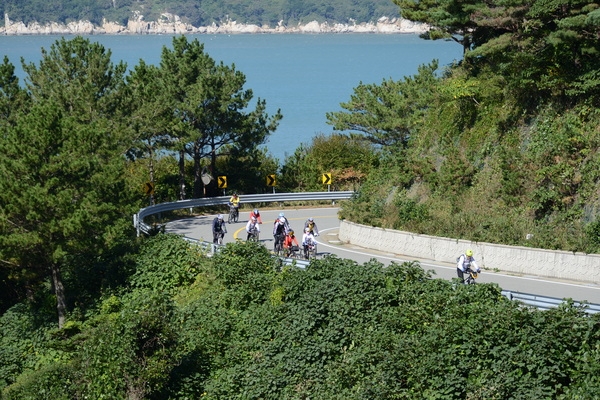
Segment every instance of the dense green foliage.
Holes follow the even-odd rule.
[[[431,38],[457,36],[465,46],[464,61],[437,72],[435,63],[420,68],[418,74],[396,82],[384,81],[379,85],[358,85],[350,101],[341,105],[345,111],[327,114],[335,129],[352,132],[378,145],[381,168],[367,177],[355,201],[346,205],[342,216],[357,222],[436,235],[499,243],[594,253],[600,253],[600,205],[598,194],[600,190],[600,122],[597,66],[600,61],[598,6],[594,4],[550,2],[508,4],[502,3],[450,2],[399,2],[409,17],[432,25]],[[389,108],[397,111],[386,115]]]
[[[110,264],[131,231],[126,222],[134,209],[131,194],[126,188],[123,175],[125,165],[122,157],[129,143],[122,124],[121,112],[126,110],[119,95],[125,70],[124,65],[112,66],[109,55],[100,45],[91,45],[81,37],[70,42],[58,41],[49,52],[44,52],[40,67],[26,65],[29,80],[26,101],[11,102],[16,107],[11,110],[13,123],[4,129],[0,146],[0,170],[3,176],[13,178],[0,180],[0,258],[18,297],[26,294],[32,298],[50,279],[58,306],[59,324],[64,321],[67,305],[62,275],[75,282],[84,278],[83,271],[93,266]],[[88,286],[86,290],[97,290]]]
[[[149,66],[141,62],[126,76],[126,65],[111,63],[111,53],[101,45],[80,37],[59,40],[48,49],[42,49],[41,63],[24,65],[28,84],[23,88],[14,74],[14,66],[6,58],[0,68],[0,129],[0,171],[7,179],[0,180],[0,310],[4,311],[25,298],[33,302],[56,301],[59,325],[63,325],[70,309],[90,307],[100,294],[117,286],[130,272],[125,260],[136,244],[130,216],[149,202],[141,189],[146,182],[154,183],[156,200],[169,201],[184,197],[186,186],[195,188],[191,195],[204,196],[200,182],[202,169],[208,167],[214,177],[227,171],[233,182],[247,180],[243,189],[253,191],[264,186],[262,175],[277,168],[276,161],[256,148],[276,127],[281,115],[267,116],[265,100],[258,99],[252,108],[252,91],[244,88],[245,76],[234,68],[216,62],[206,54],[199,40],[189,42],[184,36],[173,38],[173,49],[164,48],[160,67]],[[241,167],[245,162],[252,163],[252,168]],[[163,154],[175,150],[176,157]],[[208,187],[216,187],[214,180]]]
[[[98,309],[84,318],[74,318],[59,332],[44,327],[26,307],[16,306],[0,318],[0,363],[3,367],[2,395],[5,399],[106,398],[166,399],[170,398],[245,399],[437,398],[446,399],[552,398],[557,399],[594,398],[600,389],[600,320],[569,304],[553,311],[535,311],[505,299],[495,285],[466,286],[432,278],[415,263],[393,264],[387,268],[374,260],[361,265],[334,257],[313,261],[306,271],[287,266],[280,272],[265,247],[254,243],[229,244],[217,257],[205,258],[181,239],[168,234],[149,239],[138,256],[137,269],[128,288],[119,296],[106,297]]]
[[[367,1],[363,0],[349,1],[333,0],[326,3],[314,0],[302,1],[267,1],[257,2],[228,0],[224,1],[210,0],[144,0],[138,1],[126,0],[116,1],[80,0],[46,1],[30,0],[26,1],[14,0],[5,0],[0,3],[0,15],[7,13],[12,21],[22,21],[27,24],[35,21],[44,24],[50,22],[68,23],[73,21],[88,20],[97,25],[101,25],[104,19],[126,25],[129,19],[135,19],[136,13],[142,15],[146,21],[159,21],[162,13],[169,13],[180,16],[182,20],[195,26],[205,26],[230,20],[248,24],[267,25],[274,28],[281,22],[290,26],[311,21],[348,23],[352,21],[360,22],[373,22],[384,16],[391,17],[399,17],[399,10],[391,1],[385,0]],[[4,26],[4,18],[0,23]]]
[[[367,175],[378,162],[377,153],[364,141],[340,134],[335,134],[327,136],[321,134],[314,137],[311,143],[302,145],[295,150],[294,154],[286,159],[281,169],[281,184],[283,188],[292,191],[321,191],[326,189],[322,180],[322,175],[324,171],[332,175],[332,181],[331,190],[354,190],[358,188]]]

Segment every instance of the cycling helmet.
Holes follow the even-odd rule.
[[[310,228],[306,227],[308,228],[305,228],[305,233],[309,233],[310,232]]]
[[[216,217],[220,220],[223,220],[223,216],[224,215],[220,214]]]
[[[294,231],[292,230],[289,231],[289,236],[294,236]]]
[[[257,218],[256,220],[256,217],[252,216],[251,219],[252,222],[256,222]]]
[[[279,215],[280,218],[283,218],[284,217],[284,213],[282,211]]]
[[[258,209],[254,209],[253,212],[256,216],[257,215],[259,214],[259,210]]]
[[[314,221],[313,217],[309,217],[308,220],[309,222],[313,222]]]
[[[470,248],[469,250],[467,250],[465,254],[467,254],[465,255],[469,257],[473,256],[473,252]]]

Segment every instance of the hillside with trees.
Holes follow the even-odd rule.
[[[337,130],[372,145],[379,156],[379,169],[370,173],[360,188],[357,198],[344,209],[343,216],[355,222],[441,236],[515,245],[596,253],[600,253],[600,83],[597,66],[600,61],[600,8],[593,3],[521,2],[510,5],[474,2],[464,3],[450,0],[442,2],[398,1],[405,17],[430,24],[432,28],[425,38],[454,40],[464,48],[464,59],[457,65],[440,71],[436,62],[422,66],[417,74],[398,81],[385,80],[380,84],[358,85],[350,99],[342,104],[343,111],[328,114],[328,122]]]
[[[377,0],[369,1],[363,0],[349,1],[335,0],[324,2],[314,0],[302,1],[285,1],[281,0],[256,2],[228,0],[223,1],[211,0],[143,0],[139,1],[125,0],[102,1],[96,0],[52,0],[48,1],[36,0],[5,0],[0,3],[1,16],[7,14],[12,21],[21,21],[27,24],[34,22],[45,24],[51,22],[65,23],[87,20],[96,25],[102,25],[103,19],[126,26],[129,19],[142,15],[145,21],[159,21],[162,13],[169,13],[181,17],[182,21],[196,27],[205,26],[230,20],[245,24],[268,25],[275,28],[280,21],[289,26],[313,21],[334,23],[367,22],[374,22],[385,16],[390,18],[399,17],[398,7],[388,0]],[[0,27],[5,24],[2,18]]]

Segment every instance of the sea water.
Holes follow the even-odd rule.
[[[279,108],[284,116],[277,130],[269,138],[265,146],[271,154],[282,162],[302,144],[309,144],[313,136],[321,133],[330,134],[333,130],[326,120],[326,112],[341,111],[340,103],[349,101],[355,87],[362,83],[380,83],[385,79],[399,80],[417,73],[418,66],[437,59],[442,67],[460,59],[462,48],[453,42],[424,40],[413,34],[198,34],[189,36],[189,40],[197,39],[204,44],[205,52],[218,63],[232,64],[247,77],[245,89],[252,89],[254,97],[266,100],[268,114],[273,115]],[[163,45],[172,48],[172,35],[94,35],[86,37],[91,41],[100,43],[112,52],[112,62],[125,61],[130,69],[142,59],[147,63],[159,65]],[[16,74],[22,81],[25,76],[21,67],[21,57],[27,63],[39,63],[42,48],[48,49],[61,36],[0,36],[0,56],[6,55],[16,68]]]

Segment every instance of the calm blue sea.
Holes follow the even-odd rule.
[[[423,40],[413,34],[267,34],[211,35],[189,35],[205,43],[205,51],[218,62],[222,61],[228,65],[234,64],[247,78],[246,88],[252,89],[256,98],[266,99],[270,115],[281,109],[284,117],[278,129],[270,138],[266,145],[270,153],[281,161],[303,143],[309,143],[316,133],[332,133],[332,128],[326,123],[325,112],[342,110],[339,104],[349,100],[354,88],[360,83],[380,83],[384,78],[398,80],[416,73],[419,65],[438,59],[443,66],[461,58],[462,48],[453,42]],[[143,59],[150,64],[159,64],[162,46],[171,47],[172,35],[97,35],[89,36],[90,40],[99,42],[112,51],[114,62],[125,61],[130,68]],[[24,79],[20,61],[21,57],[28,63],[38,63],[41,57],[41,48],[49,48],[60,36],[0,36],[0,56],[7,55],[16,68],[18,77]]]

